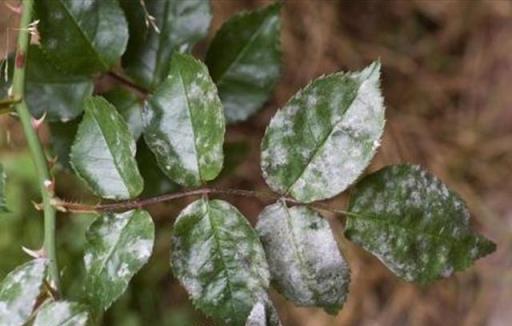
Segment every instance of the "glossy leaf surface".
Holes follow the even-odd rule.
[[[197,186],[216,177],[221,172],[223,161],[223,146],[225,127],[222,105],[218,97],[216,88],[209,76],[206,66],[191,56],[176,53],[173,57],[170,73],[168,77],[149,100],[144,113],[144,138],[148,146],[153,152],[162,171],[178,184],[186,186]]]
[[[358,73],[337,73],[317,79],[300,91],[281,109],[273,117],[265,133],[262,143],[262,171],[267,184],[278,193],[290,195],[301,202],[310,202],[330,198],[340,193],[353,183],[368,165],[373,157],[383,131],[385,121],[383,101],[379,87],[380,63],[374,63]]]
[[[90,0],[86,1],[66,0],[39,0],[34,2],[36,13],[39,20],[38,29],[41,36],[41,43],[45,51],[54,63],[66,71],[77,73],[89,74],[100,71],[105,71],[118,61],[125,50],[128,39],[128,32],[127,23],[122,10],[116,0]]]
[[[282,325],[279,319],[279,317],[275,308],[269,298],[263,300],[256,303],[253,307],[245,324],[245,326],[280,326]]]
[[[140,99],[132,92],[126,89],[118,87],[111,90],[103,95],[112,105],[114,105],[126,122],[136,141],[142,133],[143,129],[142,113],[143,105]]]
[[[206,36],[211,18],[210,5],[208,0],[146,0],[145,5],[149,14],[155,18],[155,23],[159,31],[158,33],[153,26],[147,25],[143,8],[141,6],[140,1],[122,0],[121,4],[126,14],[129,23],[130,35],[127,50],[122,59],[122,64],[128,74],[140,85],[152,89],[158,86],[168,75],[172,55],[174,51],[189,52],[194,44],[202,38]]]
[[[145,210],[134,210],[121,213],[116,213],[103,214],[91,225],[86,234],[87,244],[84,257],[85,266],[87,274],[84,284],[84,293],[89,304],[97,310],[106,310],[126,289],[130,280],[147,262],[152,252],[155,234],[154,225],[150,215]]]
[[[137,196],[143,189],[143,181],[140,175],[135,159],[136,145],[132,134],[123,118],[110,103],[100,97],[94,97],[86,100],[85,114],[80,124],[72,147],[70,156],[73,169],[90,187],[95,193],[104,198],[115,199],[127,199]]]
[[[89,319],[89,314],[84,306],[74,302],[58,301],[54,301],[43,306],[36,316],[33,326],[86,326]]]
[[[245,120],[257,111],[269,97],[279,77],[281,56],[280,45],[280,4],[274,4],[265,8],[249,12],[243,12],[235,15],[226,22],[217,33],[210,46],[206,58],[206,62],[209,68],[213,79],[217,85],[220,97],[224,105],[227,122],[233,122]]]
[[[172,242],[171,263],[174,273],[187,290],[196,306],[208,315],[224,321],[227,325],[244,325],[254,305],[267,295],[265,291],[269,284],[269,274],[264,252],[256,233],[239,211],[228,203],[220,200],[210,200],[202,199],[194,202],[185,208],[176,220],[172,235]]]
[[[453,272],[463,270],[472,264],[474,260],[493,252],[496,244],[472,232],[469,223],[469,213],[463,201],[439,180],[418,166],[406,165],[398,165],[384,168],[366,177],[358,183],[351,198],[349,209],[353,215],[348,215],[345,233],[346,237],[372,253],[397,275],[405,280],[426,283],[442,277],[449,277]]]
[[[28,320],[36,303],[37,298],[41,291],[47,268],[47,261],[43,259],[35,259],[20,266],[8,274],[0,284],[0,325],[19,326],[25,324]]]
[[[6,176],[5,172],[2,165],[0,163],[0,213],[4,213],[9,212],[8,208],[7,207],[5,194]]]
[[[283,202],[278,202],[272,205],[267,206],[261,214],[256,228],[261,238],[269,265],[272,279],[272,284],[287,298],[300,306],[315,306],[322,307],[330,313],[335,313],[341,308],[347,297],[350,278],[350,268],[340,253],[328,222],[313,210],[304,206],[287,207]]]

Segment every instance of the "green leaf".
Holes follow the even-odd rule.
[[[103,94],[103,95],[109,102],[115,106],[118,111],[127,123],[129,128],[133,135],[136,141],[142,133],[143,129],[142,112],[143,104],[139,98],[132,92],[120,87],[117,87]]]
[[[46,121],[67,121],[75,118],[83,112],[85,98],[92,95],[94,86],[92,78],[85,76],[67,73],[59,70],[54,64],[48,60],[41,48],[35,45],[30,45],[28,52],[28,56],[26,68],[26,80],[25,82],[26,94],[25,98],[29,109],[34,117],[39,118],[46,114]],[[6,81],[1,75],[0,88],[0,96],[3,97],[7,95],[7,90],[10,86],[12,82],[12,74],[14,70],[14,59],[12,54],[7,63],[9,66],[9,75]]]
[[[52,302],[43,306],[36,316],[33,326],[86,326],[89,319],[89,314],[86,308],[82,305],[74,302],[56,301],[57,302]]]
[[[176,220],[172,235],[171,265],[176,276],[188,291],[195,305],[207,315],[223,320],[227,325],[244,325],[254,305],[267,295],[265,291],[269,284],[269,272],[263,249],[256,233],[238,210],[225,201],[200,199],[194,202],[184,209]]]
[[[162,172],[157,163],[153,154],[142,139],[138,142],[136,159],[138,164],[141,175],[144,180],[144,189],[141,195],[143,197],[151,197],[160,195],[166,193],[173,192],[179,189],[180,186],[173,182]]]
[[[70,159],[70,154],[71,148],[77,132],[79,124],[79,119],[75,119],[67,122],[50,122],[48,125],[50,132],[50,142],[52,146],[52,154],[57,156],[57,161],[64,169],[71,170]]]
[[[356,186],[350,202],[345,234],[347,238],[374,254],[394,273],[405,280],[426,283],[444,277],[448,277],[455,271],[461,271],[470,266],[473,261],[495,251],[495,244],[481,236],[473,233],[470,228],[469,221],[470,215],[463,201],[453,192],[446,187],[441,181],[418,166],[406,165],[399,165],[384,168],[366,177]]]
[[[109,213],[101,215],[90,227],[86,234],[87,244],[84,257],[85,266],[87,274],[84,284],[84,292],[90,305],[98,310],[106,310],[126,289],[130,280],[147,262],[152,252],[154,241],[154,225],[150,215],[145,210],[133,210],[123,213]]]
[[[0,213],[6,213],[10,211],[7,207],[5,196],[5,195],[6,175],[2,165],[0,163]]]
[[[127,199],[137,196],[143,189],[143,181],[138,170],[135,158],[136,144],[126,122],[111,104],[101,97],[93,97],[86,100],[85,109],[85,114],[79,126],[70,154],[71,164],[76,173],[88,184],[95,193],[104,198],[115,199]]]
[[[205,0],[148,0],[144,2],[148,12],[155,19],[155,23],[159,31],[158,33],[153,26],[146,24],[145,14],[140,1],[123,0],[121,4],[126,14],[129,23],[130,35],[127,50],[122,59],[122,64],[126,72],[130,76],[140,85],[152,89],[158,86],[168,75],[172,55],[174,51],[189,52],[194,44],[207,34],[211,16],[209,1]]]
[[[256,303],[253,307],[245,324],[245,326],[280,326],[282,325],[279,319],[279,317],[275,308],[271,301],[267,298],[263,300]]]
[[[40,20],[38,27],[41,37],[41,43],[48,56],[60,67],[69,72],[87,74],[108,70],[112,65],[116,63],[125,50],[128,39],[128,32],[127,23],[123,13],[116,0],[90,0],[86,1],[66,0],[39,0],[35,2],[36,17]]]
[[[218,88],[220,97],[224,105],[227,122],[233,122],[245,120],[257,111],[269,97],[279,77],[281,56],[280,45],[280,21],[279,14],[281,5],[277,3],[265,8],[248,12],[242,12],[231,17],[221,28],[215,36],[209,48],[205,61]]]
[[[335,313],[341,308],[347,297],[350,280],[350,268],[340,253],[328,222],[313,210],[304,206],[287,207],[284,202],[279,202],[266,207],[260,215],[256,228],[260,235],[269,265],[273,284],[284,296],[300,306],[316,306],[323,307],[328,313]]]
[[[24,264],[18,267],[7,275],[4,280],[0,283],[0,325],[20,326],[27,322],[36,303],[36,299],[40,294],[47,268],[47,261],[43,259],[35,259]]]
[[[198,186],[207,181],[214,179],[221,172],[223,161],[223,146],[225,125],[222,105],[218,97],[216,88],[209,76],[206,66],[189,55],[176,53],[173,57],[169,76],[161,85],[149,100],[143,116],[145,126],[144,138],[148,147],[152,150],[161,169],[174,181],[181,185],[188,186]]]
[[[299,201],[304,203],[330,198],[340,193],[353,183],[368,165],[373,157],[383,131],[385,122],[383,100],[379,89],[380,63],[374,63],[358,73],[337,73],[319,78],[299,92],[273,117],[262,141],[262,171],[267,184],[274,190],[282,194],[288,194]]]

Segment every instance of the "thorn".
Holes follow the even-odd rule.
[[[47,159],[50,170],[51,169],[57,164],[58,160],[58,156],[56,155],[53,157],[51,157]]]
[[[37,211],[42,211],[44,208],[42,203],[38,203],[34,201],[32,201],[33,206],[34,206]]]
[[[47,258],[47,254],[44,248],[41,248],[37,250],[33,250],[22,246],[22,250],[27,254],[32,257],[37,259],[38,258]]]
[[[9,3],[5,3],[5,6],[14,13],[19,15],[20,14],[22,13],[22,5],[20,4],[16,5],[12,5]]]
[[[57,211],[65,213],[68,212],[67,208],[62,204],[64,204],[59,198],[55,198],[55,197],[49,200],[51,204]]]
[[[35,130],[39,129],[42,124],[43,124],[45,119],[46,119],[47,113],[48,112],[44,112],[44,113],[42,117],[38,119],[34,118],[32,118],[32,125]]]

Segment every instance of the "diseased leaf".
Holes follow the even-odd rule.
[[[144,190],[140,197],[151,197],[175,191],[179,189],[179,185],[171,181],[162,171],[159,167],[152,152],[150,150],[145,143],[143,139],[138,141],[136,158],[141,175],[144,180]]]
[[[118,87],[111,90],[104,94],[105,99],[115,106],[118,111],[127,123],[129,128],[133,135],[136,141],[142,133],[143,129],[142,113],[143,105],[141,101],[134,93],[127,90],[123,88]]]
[[[261,214],[256,228],[261,238],[269,265],[273,284],[285,297],[300,306],[314,306],[323,307],[328,313],[335,313],[341,308],[347,297],[350,278],[350,268],[340,253],[328,222],[323,219],[313,210],[304,206],[287,207],[284,202],[278,202],[272,205],[267,206]]]
[[[75,118],[83,112],[85,98],[92,95],[94,86],[92,78],[85,76],[77,75],[64,72],[56,68],[47,58],[40,47],[31,44],[28,51],[28,56],[26,60],[25,97],[28,108],[34,117],[39,118],[46,114],[45,120],[50,121],[67,121]],[[7,97],[7,89],[11,86],[12,80],[12,74],[14,70],[14,56],[12,55],[7,62],[9,75],[6,81],[0,72],[0,97]]]
[[[155,24],[159,31],[158,33],[153,26],[146,24],[146,18],[140,1],[122,0],[121,4],[128,19],[130,34],[127,50],[122,59],[122,64],[126,72],[140,85],[152,89],[156,88],[168,75],[172,55],[174,51],[189,52],[197,41],[206,36],[211,19],[210,5],[208,0],[145,0],[145,5],[149,14],[155,18]]]
[[[279,319],[279,317],[275,308],[271,301],[267,298],[263,300],[256,303],[253,307],[245,324],[245,326],[280,326],[282,325]]]
[[[279,77],[281,56],[280,43],[280,21],[279,14],[281,5],[277,3],[265,8],[253,11],[236,14],[227,21],[216,34],[208,50],[205,61],[218,88],[220,97],[224,105],[227,122],[235,122],[245,120],[257,111],[269,97]]]
[[[469,213],[463,201],[439,180],[418,166],[406,165],[398,165],[384,168],[366,177],[356,186],[350,202],[345,233],[346,237],[372,253],[397,275],[405,280],[426,283],[444,277],[448,277],[455,271],[461,271],[468,267],[477,259],[493,252],[496,247],[494,243],[471,231],[469,223]]]
[[[84,293],[89,304],[97,310],[106,310],[126,289],[130,280],[147,262],[152,252],[154,241],[154,225],[150,215],[145,210],[133,210],[123,213],[110,213],[101,215],[90,227],[86,234],[87,244],[84,257],[85,266],[87,274],[84,284]]]
[[[90,0],[86,1],[66,0],[39,0],[34,3],[37,16],[40,21],[38,27],[41,37],[41,43],[45,51],[55,64],[67,71],[77,73],[88,74],[107,70],[116,63],[126,49],[128,38],[128,32],[127,23],[123,13],[116,0]]]
[[[6,176],[5,172],[2,165],[0,163],[0,213],[5,213],[9,212],[9,210],[7,206],[5,194]]]
[[[43,259],[35,259],[20,266],[8,274],[0,284],[0,325],[16,326],[25,324],[28,320],[31,314],[42,287],[47,267],[47,261]]]
[[[207,181],[214,179],[221,172],[223,161],[223,146],[225,127],[222,105],[218,97],[216,88],[209,76],[206,66],[191,56],[177,53],[173,57],[169,76],[161,85],[149,100],[143,115],[145,128],[144,137],[146,143],[155,155],[157,161],[162,171],[174,181],[183,186],[198,186]]]
[[[95,193],[104,198],[115,199],[127,199],[137,196],[143,189],[143,181],[138,170],[135,159],[136,143],[125,121],[112,105],[99,96],[86,99],[85,114],[79,126],[70,154],[71,164],[76,173],[85,181]]]
[[[337,73],[319,78],[299,92],[273,117],[265,133],[262,143],[262,171],[267,184],[274,190],[282,194],[288,194],[299,201],[305,203],[330,198],[340,193],[353,183],[368,165],[373,157],[383,131],[385,121],[383,101],[379,87],[380,63],[374,63],[358,73]]]
[[[185,208],[176,220],[172,235],[171,265],[176,276],[188,291],[195,305],[207,315],[223,320],[227,325],[244,325],[254,305],[267,296],[265,291],[269,284],[269,274],[264,252],[256,233],[238,210],[225,201],[200,199],[194,202]]]
[[[60,301],[55,301],[43,306],[36,316],[33,326],[86,326],[89,319],[89,314],[86,308],[82,305],[74,302]]]

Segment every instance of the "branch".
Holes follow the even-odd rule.
[[[110,77],[116,80],[122,84],[133,90],[135,90],[141,97],[145,98],[149,95],[150,91],[147,89],[138,85],[131,81],[127,78],[113,71],[110,71],[106,74]]]
[[[23,8],[20,24],[16,51],[14,72],[11,98],[22,99],[14,105],[19,116],[28,145],[31,156],[34,163],[43,203],[44,215],[44,247],[49,260],[49,269],[50,281],[58,294],[60,291],[60,280],[56,254],[55,237],[55,210],[52,205],[53,189],[53,183],[51,180],[45,154],[32,123],[33,118],[30,113],[24,99],[25,87],[25,67],[28,48],[30,41],[29,25],[31,21],[32,15],[33,0],[23,0],[22,4]]]
[[[237,189],[203,188],[176,193],[163,194],[159,196],[142,199],[128,200],[105,204],[91,205],[79,203],[75,203],[56,198],[53,199],[53,205],[59,209],[66,211],[78,213],[109,212],[118,212],[150,206],[160,203],[168,202],[192,196],[200,196],[212,194],[227,195],[256,198],[264,200],[283,200],[288,203],[293,204],[302,204],[295,199],[287,197],[283,197],[271,192],[267,192],[247,190]],[[356,214],[343,210],[337,209],[321,203],[316,203],[306,205],[312,208],[338,214],[345,215],[356,216]]]

